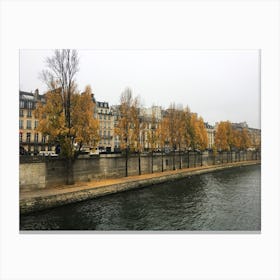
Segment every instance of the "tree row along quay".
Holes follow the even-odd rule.
[[[71,186],[67,185],[63,185],[43,190],[21,192],[20,199],[20,206],[21,214],[24,214],[50,208],[81,201],[118,192],[144,187],[148,187],[152,185],[184,178],[190,176],[211,172],[213,172],[229,168],[240,167],[250,165],[260,164],[262,161],[256,160],[249,161],[223,164],[184,169],[172,171],[167,171],[164,173],[155,173],[108,180],[107,179],[93,182],[75,184]]]
[[[45,94],[45,101],[38,104],[35,114],[39,121],[36,131],[48,137],[49,145],[59,147],[60,157],[64,158],[67,171],[66,180],[67,185],[74,184],[73,166],[84,146],[88,145],[93,150],[97,147],[100,137],[101,126],[98,119],[94,118],[95,106],[92,101],[93,93],[90,86],[86,87],[84,93],[77,90],[78,86],[74,81],[79,68],[79,58],[76,50],[55,50],[54,55],[46,60],[46,70],[42,72],[42,77],[48,87],[49,91]],[[125,155],[125,176],[128,176],[128,159],[130,153],[137,153],[139,162],[139,175],[141,175],[141,153],[148,150],[152,155],[156,151],[172,151],[175,162],[175,151],[183,152],[191,150],[204,151],[208,146],[208,140],[203,118],[190,111],[188,106],[183,108],[173,103],[165,110],[161,119],[157,118],[154,110],[149,117],[144,118],[139,115],[140,109],[140,98],[134,98],[131,91],[128,87],[121,95],[114,132],[114,137],[118,138],[120,151]],[[215,143],[212,148],[214,155],[219,151],[245,151],[249,148],[260,151],[261,143],[259,138],[250,137],[247,128],[235,129],[229,121],[221,122],[216,128]]]

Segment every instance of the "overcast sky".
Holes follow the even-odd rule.
[[[167,109],[171,102],[190,107],[191,111],[196,112],[203,117],[205,121],[213,125],[216,121],[229,120],[233,122],[239,122],[246,121],[250,127],[260,128],[260,69],[259,52],[255,50],[208,50],[99,50],[78,50],[80,61],[80,69],[76,79],[79,89],[83,90],[86,85],[91,85],[97,101],[107,101],[111,106],[119,103],[121,92],[127,87],[131,88],[134,96],[140,96],[143,106],[148,107],[156,104]],[[45,67],[44,59],[53,54],[53,50],[20,50],[20,90],[27,91],[34,91],[37,87],[41,93],[45,92],[46,88],[39,78],[39,74]]]

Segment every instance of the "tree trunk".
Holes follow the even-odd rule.
[[[189,150],[188,151],[188,166],[187,166],[189,169],[190,165],[189,163],[190,163]]]
[[[141,154],[139,150],[138,155],[138,163],[139,175],[141,175]]]
[[[164,170],[163,157],[163,151],[161,148],[161,161],[162,173]]]
[[[203,152],[201,150],[201,166],[203,166]]]
[[[126,148],[126,153],[125,168],[125,177],[129,176],[128,175],[128,148]]]
[[[72,158],[68,158],[66,161],[66,184],[69,185],[73,185],[74,183],[74,175],[73,168],[74,160]]]
[[[175,167],[175,150],[173,150],[173,170],[177,169]]]
[[[151,158],[151,173],[153,173],[153,151],[152,149]]]
[[[179,168],[182,169],[182,155],[180,149],[179,150],[180,164]]]

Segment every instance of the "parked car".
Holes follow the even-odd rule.
[[[57,157],[58,155],[53,151],[40,151],[39,154],[39,156],[46,156]]]

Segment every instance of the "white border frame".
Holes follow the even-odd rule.
[[[280,261],[279,246],[280,229],[279,206],[279,40],[279,1],[266,0],[246,1],[146,1],[140,2],[82,1],[1,1],[1,99],[0,106],[1,136],[0,141],[1,183],[0,204],[1,216],[0,235],[1,261],[0,273],[1,279],[248,279],[280,279],[279,265]],[[72,234],[60,234],[20,235],[18,228],[18,158],[17,151],[18,141],[17,124],[18,104],[18,50],[24,48],[55,48],[65,47],[103,49],[262,49],[262,233],[257,235],[245,234],[162,235],[136,234],[131,235],[95,234],[78,235]],[[65,20],[67,15],[73,16],[62,38],[58,20]]]

